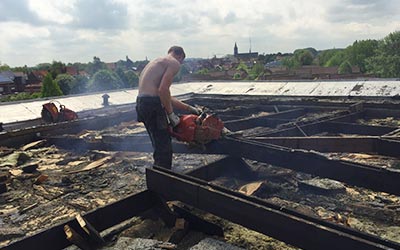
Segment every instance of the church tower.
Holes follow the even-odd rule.
[[[238,54],[238,48],[236,43],[235,41],[234,50],[234,56],[236,57]]]

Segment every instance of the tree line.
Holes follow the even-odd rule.
[[[400,77],[400,31],[396,31],[379,40],[369,39],[356,41],[351,45],[343,49],[330,49],[321,51],[311,48],[297,49],[291,54],[277,54],[261,55],[261,56],[265,63],[271,62],[279,56],[284,57],[282,64],[290,69],[300,67],[306,65],[316,65],[324,67],[329,67],[338,66],[338,73],[352,73],[352,66],[357,66],[362,73],[369,74],[376,77],[387,78],[396,78]]]
[[[42,82],[41,92],[32,94],[26,93],[21,93],[7,96],[1,99],[1,101],[13,101],[25,99],[31,99],[43,97],[57,96],[92,92],[101,91],[134,87],[138,85],[138,76],[133,69],[136,65],[148,63],[144,61],[131,62],[128,66],[126,62],[121,60],[117,62],[114,70],[110,70],[105,63],[95,56],[92,61],[86,64],[82,63],[66,64],[58,61],[54,61],[51,63],[43,63],[30,68],[26,66],[22,67],[11,68],[6,65],[0,65],[0,71],[10,70],[16,72],[23,72],[28,75],[30,72],[37,71],[48,71]],[[71,75],[66,73],[66,67],[69,66],[73,67],[78,71],[78,75]],[[83,72],[86,74],[79,74],[79,72]]]
[[[359,67],[361,72],[375,77],[390,78],[395,78],[400,77],[400,31],[396,31],[379,40],[368,39],[355,41],[353,44],[343,49],[331,49],[319,51],[313,48],[296,49],[293,53],[260,54],[256,64],[249,68],[243,62],[237,67],[238,73],[235,74],[234,79],[242,79],[240,72],[247,72],[247,79],[255,79],[264,72],[264,64],[274,61],[282,57],[282,65],[290,69],[300,67],[306,65],[316,65],[324,67],[338,66],[338,73],[351,73],[353,65]],[[29,69],[27,66],[11,68],[5,64],[0,64],[0,71],[11,70],[15,72],[23,72],[26,74],[35,70],[46,70],[48,73],[43,81],[41,92],[32,94],[26,93],[20,93],[16,95],[11,95],[1,99],[0,101],[10,101],[33,98],[55,96],[135,87],[138,83],[138,76],[132,68],[140,66],[144,67],[149,61],[141,61],[131,62],[127,66],[127,61],[118,61],[114,70],[108,69],[106,63],[102,62],[99,58],[95,56],[92,62],[84,63],[65,64],[61,62],[55,61],[51,63],[43,63]],[[72,66],[80,72],[86,72],[88,75],[79,75],[71,76],[65,72],[66,66]],[[184,65],[174,81],[178,81],[181,76],[190,73]]]

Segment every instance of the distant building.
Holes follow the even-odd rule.
[[[0,92],[1,93],[9,94],[17,92],[23,92],[26,84],[27,77],[25,73],[21,72],[3,71],[4,72],[0,72],[1,77],[2,75],[2,80],[0,83],[1,87]],[[12,82],[9,84],[5,84],[5,79],[9,79],[7,80]]]
[[[66,69],[66,74],[73,76],[77,76],[79,73],[79,71],[77,67],[73,66],[67,66]]]
[[[126,60],[125,65],[126,69],[133,69],[134,67],[134,63],[130,58],[129,60],[128,56],[126,56]]]
[[[26,86],[25,87],[25,92],[33,93],[36,92],[41,92],[42,82],[45,77],[49,72],[45,70],[35,70],[37,71],[33,71],[28,74],[28,81]]]
[[[237,44],[235,41],[234,50],[234,57],[239,58],[237,59],[248,60],[258,58],[258,52],[251,52],[251,48],[249,49],[249,53],[239,53],[238,50]]]
[[[10,94],[12,91],[13,81],[9,78],[1,74],[0,75],[0,94],[4,95],[5,94]]]
[[[113,62],[111,63],[106,63],[106,66],[109,70],[114,71],[117,67],[117,63]]]

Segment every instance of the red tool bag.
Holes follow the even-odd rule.
[[[69,121],[74,120],[78,118],[78,115],[73,111],[67,108],[63,105],[60,105],[59,117],[59,121]]]
[[[42,105],[42,107],[41,116],[44,121],[49,123],[56,122],[69,121],[74,120],[78,118],[78,116],[75,112],[71,110],[66,108],[64,105],[60,105],[60,111],[58,110],[56,106],[53,102],[49,102]]]
[[[49,123],[58,121],[58,114],[59,116],[58,110],[56,106],[53,102],[49,102],[42,105],[42,107],[41,116],[44,121]]]

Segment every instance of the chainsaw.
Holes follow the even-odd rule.
[[[180,141],[191,143],[202,144],[206,144],[214,140],[221,138],[224,125],[222,121],[214,115],[210,114],[203,113],[200,115],[196,115],[192,114],[186,115],[181,115],[179,124],[174,128],[170,130],[171,135]]]
[[[60,104],[60,111],[53,102],[49,102],[42,105],[42,107],[41,116],[44,121],[48,123],[53,123],[57,122],[70,121],[74,120],[78,118],[78,115],[73,111]]]

